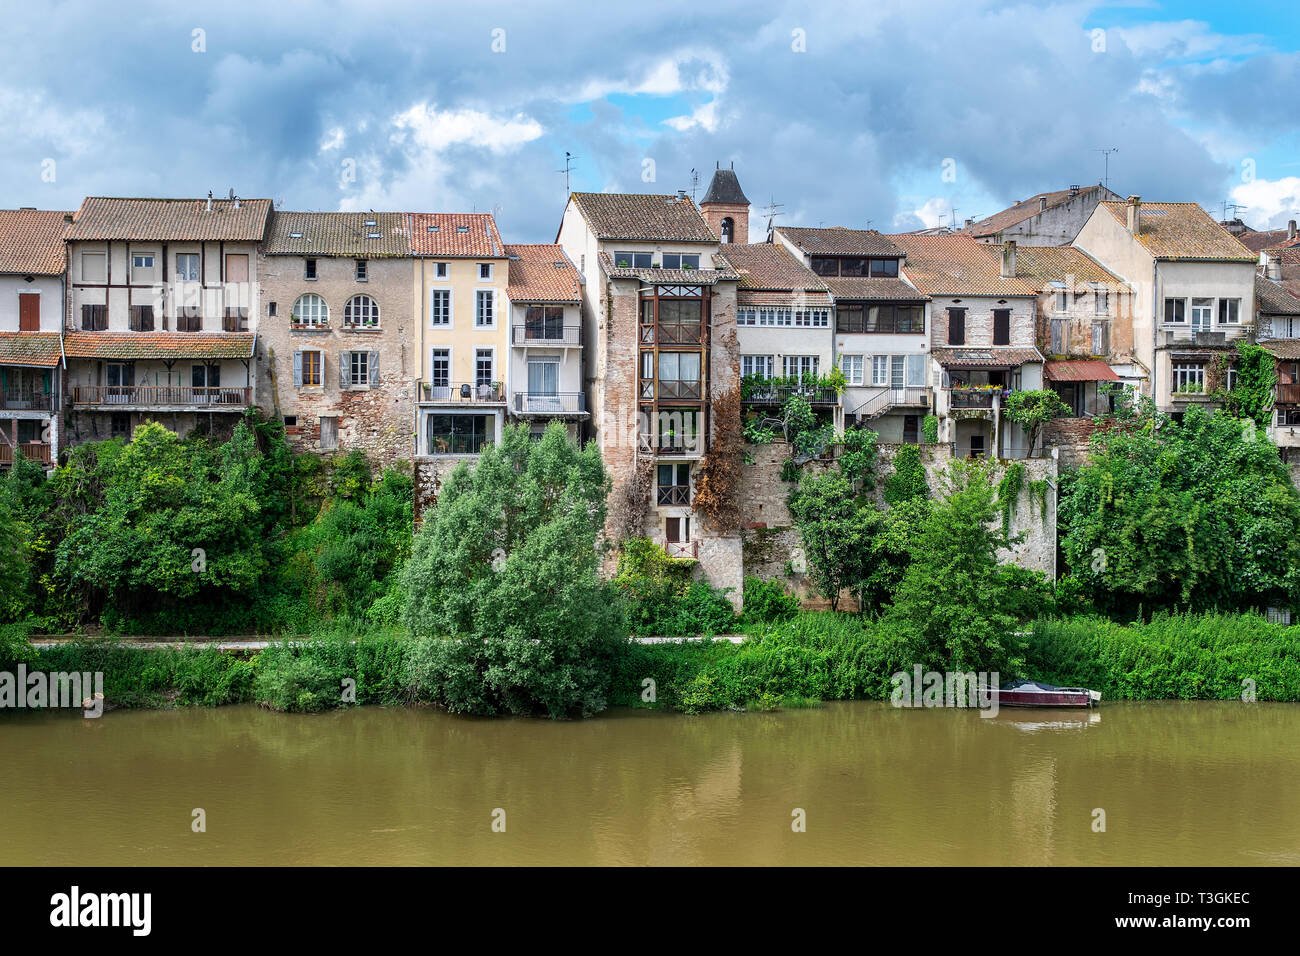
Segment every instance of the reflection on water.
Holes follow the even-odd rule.
[[[625,711],[582,722],[464,719],[429,710],[364,708],[316,716],[283,716],[244,706],[206,710],[113,712],[96,721],[64,713],[0,713],[0,757],[7,774],[0,796],[1,864],[816,864],[1294,864],[1300,861],[1300,707],[1294,705],[1185,702],[1107,704],[1093,712],[1004,710],[991,720],[969,710],[895,709],[885,704],[859,702],[770,714],[718,714],[696,717]],[[191,811],[206,810],[207,833],[191,833]],[[790,831],[795,807],[807,814],[807,833]],[[1107,833],[1092,832],[1093,809],[1105,809]],[[505,810],[506,833],[492,832],[492,813]]]

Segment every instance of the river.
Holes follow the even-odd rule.
[[[96,720],[64,712],[0,713],[0,755],[7,780],[0,790],[3,865],[664,864],[865,864],[1300,865],[1300,705],[1193,702],[1111,703],[1092,713],[1013,712],[985,720],[972,711],[895,709],[885,704],[855,701],[800,711],[692,716],[621,710],[587,721],[461,718],[426,709],[360,708],[313,716],[279,715],[250,706],[168,711],[113,711]],[[203,810],[207,832],[192,832],[195,809]],[[792,830],[796,809],[804,811],[805,832]],[[1105,832],[1094,831],[1097,809],[1105,812]]]

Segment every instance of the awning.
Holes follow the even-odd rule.
[[[1120,378],[1106,362],[1098,360],[1048,360],[1045,364],[1045,376],[1048,380],[1060,382],[1087,381],[1120,381]]]

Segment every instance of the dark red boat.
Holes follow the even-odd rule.
[[[1049,708],[1085,708],[1097,706],[1102,698],[1100,692],[1078,687],[1059,687],[1037,681],[1018,679],[1003,685],[995,694],[999,706]]]

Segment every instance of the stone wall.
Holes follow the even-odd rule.
[[[1061,418],[1048,423],[1044,426],[1042,434],[1042,447],[1049,452],[1055,446],[1059,451],[1059,464],[1061,469],[1076,468],[1087,462],[1090,445],[1090,438],[1097,428],[1097,419],[1087,418]]]

